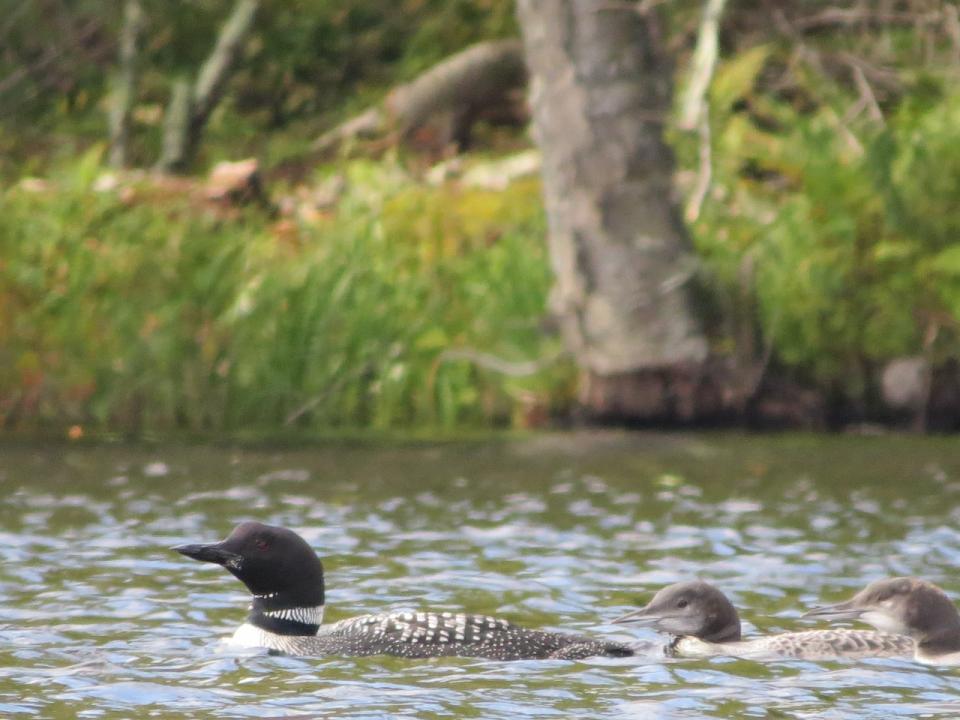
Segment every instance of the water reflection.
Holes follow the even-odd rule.
[[[717,583],[742,611],[748,631],[796,630],[801,609],[822,600],[842,598],[877,576],[919,573],[960,597],[955,571],[960,557],[960,460],[949,439],[754,438],[597,434],[468,445],[352,445],[290,450],[177,447],[3,448],[0,452],[0,599],[0,715],[47,717],[253,717],[299,715],[367,717],[641,717],[955,716],[960,709],[955,673],[892,660],[845,663],[610,660],[498,663],[465,659],[413,662],[395,658],[277,658],[224,650],[216,641],[239,623],[247,598],[245,588],[221,571],[187,562],[167,549],[176,543],[221,539],[238,520],[252,518],[293,527],[317,548],[326,563],[330,619],[406,606],[495,613],[523,624],[625,637],[623,628],[606,624],[669,582],[699,576]],[[628,637],[655,639],[649,630],[635,630]]]

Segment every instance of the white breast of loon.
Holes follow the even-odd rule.
[[[929,665],[940,666],[960,666],[960,652],[955,652],[943,654],[933,654],[925,653],[922,649],[918,649],[915,658],[918,662]]]
[[[708,657],[723,655],[755,659],[774,658],[791,658],[811,660],[824,660],[846,658],[889,657],[910,658],[914,656],[916,648],[914,640],[906,636],[866,630],[836,629],[784,633],[747,640],[719,643],[708,642],[691,636],[685,636],[676,641],[672,647],[674,654],[683,657]]]

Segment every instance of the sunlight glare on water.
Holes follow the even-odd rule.
[[[66,718],[193,717],[510,718],[813,717],[955,717],[960,714],[959,672],[895,660],[819,663],[792,661],[606,659],[504,663],[471,659],[293,658],[230,650],[218,643],[243,620],[248,597],[242,585],[220,568],[194,563],[168,549],[178,543],[220,540],[241,519],[256,519],[297,529],[324,558],[330,621],[365,612],[412,608],[492,613],[526,626],[578,631],[620,639],[661,640],[650,630],[608,624],[668,583],[700,576],[719,585],[739,605],[747,633],[810,628],[797,617],[809,605],[840,599],[873,579],[889,575],[920,574],[960,598],[956,569],[960,558],[960,456],[949,439],[687,436],[586,433],[467,444],[330,444],[294,449],[175,446],[3,447],[0,458],[0,717]]]

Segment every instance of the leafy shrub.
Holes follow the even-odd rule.
[[[960,222],[955,200],[960,189],[960,94],[942,97],[937,83],[917,82],[885,126],[859,119],[848,127],[834,108],[850,101],[844,90],[820,76],[798,74],[802,82],[792,95],[782,97],[758,91],[758,79],[775,51],[767,46],[738,56],[720,70],[712,99],[715,128],[713,148],[715,186],[694,229],[695,240],[728,308],[740,313],[739,324],[755,322],[782,361],[853,397],[867,393],[880,363],[901,355],[933,352],[935,358],[960,355],[957,332],[960,315],[960,254],[955,248]],[[691,143],[680,141],[681,156],[693,164]],[[753,296],[753,302],[742,302],[744,292]]]

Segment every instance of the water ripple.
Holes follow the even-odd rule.
[[[415,662],[394,658],[287,658],[228,649],[219,642],[242,618],[248,597],[240,584],[218,568],[191,563],[168,549],[179,542],[217,540],[240,519],[256,518],[297,528],[325,559],[331,620],[373,610],[428,607],[500,614],[525,625],[590,632],[617,638],[656,640],[653,631],[609,625],[609,620],[645,601],[663,584],[698,576],[717,582],[742,609],[747,629],[796,629],[803,606],[839,597],[884,574],[918,574],[958,595],[960,462],[950,439],[704,438],[591,433],[510,443],[424,446],[328,446],[280,451],[192,447],[3,449],[0,470],[5,498],[0,513],[0,717],[205,717],[498,718],[956,717],[960,712],[957,673],[888,659],[854,663],[754,662],[726,659],[675,661],[657,658],[500,663],[462,658]]]

